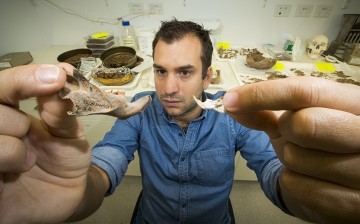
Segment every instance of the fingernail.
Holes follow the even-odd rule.
[[[58,78],[60,72],[59,67],[58,67],[54,65],[43,65],[37,69],[35,75],[37,80],[45,84],[50,84],[55,82]]]
[[[227,92],[224,97],[223,99],[223,103],[225,108],[229,109],[236,106],[239,99],[238,98],[238,94],[234,92]]]

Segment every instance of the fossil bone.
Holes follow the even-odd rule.
[[[223,104],[222,97],[219,98],[215,100],[207,99],[203,102],[195,97],[194,95],[193,97],[194,99],[197,104],[203,109],[213,109],[217,111],[217,112],[224,113],[225,111]]]
[[[262,55],[264,54],[260,52],[256,49],[252,50],[249,54],[246,55],[246,62],[249,67],[257,69],[269,69],[273,67],[277,61],[276,59],[271,58],[267,58]]]
[[[74,105],[71,111],[68,111],[68,114],[71,115],[82,116],[94,114],[104,114],[117,117],[120,119],[125,119],[131,116],[141,112],[148,104],[151,100],[151,96],[145,96],[131,103],[127,102],[125,96],[121,94],[119,95],[113,93],[105,92],[96,86],[90,83],[78,70],[74,70],[73,75],[67,75],[67,80],[64,87],[58,92],[59,96],[63,99],[70,99]]]

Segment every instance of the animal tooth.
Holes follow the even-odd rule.
[[[203,102],[195,97],[194,95],[193,97],[194,99],[197,104],[203,109],[213,109],[220,113],[225,113],[225,110],[223,104],[223,100],[222,102],[223,97],[221,97],[215,100],[207,99]]]

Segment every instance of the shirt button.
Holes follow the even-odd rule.
[[[183,185],[187,185],[189,183],[185,180],[181,180],[180,183]]]
[[[185,202],[183,205],[182,203],[182,208],[186,208],[187,204]]]
[[[185,156],[182,156],[181,159],[181,161],[184,161],[185,160]]]
[[[182,137],[184,135],[181,133],[179,133],[179,137]]]

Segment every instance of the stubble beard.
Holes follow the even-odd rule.
[[[178,100],[182,103],[181,107],[175,108],[168,108],[163,105],[164,110],[172,117],[175,119],[175,118],[179,118],[184,117],[190,114],[198,108],[198,106],[194,100],[189,100],[191,101],[187,103],[183,100],[185,99],[184,96],[180,95],[173,95],[164,94],[160,95],[160,101],[163,102],[163,99],[171,99]],[[198,92],[198,96],[195,96],[199,99],[201,97],[203,90],[198,90],[200,91],[200,95]]]

